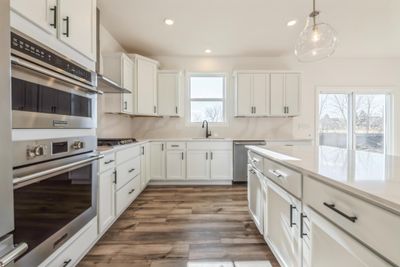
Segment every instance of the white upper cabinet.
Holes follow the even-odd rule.
[[[181,116],[182,112],[180,106],[180,95],[181,73],[178,71],[158,71],[158,81],[157,85],[158,89],[158,115],[163,116]]]
[[[282,73],[263,71],[238,71],[235,75],[236,80],[235,84],[236,88],[235,95],[236,107],[235,116],[255,117],[259,116],[263,117],[268,116],[295,116],[300,114],[300,101],[301,79],[300,73],[290,72],[280,72]]]
[[[113,53],[109,54],[102,54],[103,62],[103,69],[104,75],[122,87],[132,92],[133,92],[134,88],[134,63],[128,56],[123,53]],[[128,94],[108,94],[105,96],[106,102],[104,109],[107,112],[116,113],[133,114],[134,110],[134,103],[133,94],[126,93]]]
[[[96,61],[96,0],[34,0],[10,0],[12,10],[21,16],[27,21],[44,31],[46,35],[39,32],[34,28],[30,28],[20,20],[13,17],[12,20],[13,27],[18,29],[27,34],[39,40],[61,53],[67,53],[69,50],[56,43],[55,40],[64,44],[68,47],[82,55],[92,62]],[[65,55],[77,61],[77,57],[72,54]],[[48,34],[53,35],[54,40],[49,38]]]
[[[271,76],[271,116],[294,116],[299,115],[300,111],[300,101],[301,79],[301,75],[298,73],[272,73]]]
[[[270,107],[270,75],[266,73],[246,73],[248,72],[240,73],[240,72],[236,74],[236,116],[268,116]]]
[[[96,59],[96,0],[59,0],[59,26],[58,37],[68,45],[85,55],[94,60]]]
[[[129,54],[130,58],[134,61],[135,65],[134,80],[135,84],[134,95],[134,114],[139,115],[151,116],[155,116],[158,114],[157,93],[157,78],[158,62],[148,58],[139,55],[133,54]]]
[[[12,9],[30,21],[34,24],[50,34],[55,34],[58,22],[57,21],[57,0],[36,0],[34,4],[28,4],[32,2],[31,0],[11,0],[10,3]]]

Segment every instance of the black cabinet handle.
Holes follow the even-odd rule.
[[[213,160],[213,152],[210,152],[210,159]]]
[[[294,222],[293,221],[293,210],[296,209],[296,206],[292,205],[290,205],[290,226],[291,228],[295,225],[297,224]]]
[[[69,16],[67,16],[62,20],[66,22],[66,32],[62,34],[65,35],[67,37],[69,37],[69,25],[70,19],[69,21]]]
[[[136,170],[134,169],[136,168],[133,168],[131,169],[127,172],[131,173]]]
[[[114,179],[113,183],[116,184],[117,184],[117,172],[115,169],[114,174]]]
[[[302,213],[300,217],[300,238],[304,238],[302,237],[307,236],[307,235],[308,234],[303,232],[304,226],[303,227],[304,222],[304,218],[307,218],[307,216]]]
[[[50,27],[51,26],[56,29],[57,27],[57,7],[56,5],[54,6],[51,8],[50,7],[50,11],[54,12],[53,15],[53,23],[50,23]]]
[[[129,195],[133,193],[135,190],[136,189],[132,189],[132,190],[128,192]]]
[[[142,147],[142,155],[145,155],[145,149],[146,148]]]
[[[124,110],[127,110],[127,101],[124,101]]]
[[[182,152],[181,155],[181,159],[184,160],[184,152]]]
[[[176,105],[176,114],[178,114],[178,107]]]
[[[69,265],[70,262],[71,264],[72,259],[70,259],[63,262],[63,267],[65,267]]]
[[[114,162],[114,160],[110,160],[103,163],[106,165],[107,165],[113,162]]]
[[[161,145],[161,150],[164,151],[164,144]]]
[[[357,218],[356,216],[350,216],[339,210],[335,207],[335,204],[329,204],[325,202],[323,202],[324,205],[330,209],[344,217],[354,223],[356,222]]]

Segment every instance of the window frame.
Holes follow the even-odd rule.
[[[200,127],[202,124],[202,122],[191,122],[191,111],[192,101],[217,102],[222,102],[223,106],[223,122],[209,122],[209,125],[226,127],[228,126],[227,105],[227,91],[228,85],[227,87],[228,78],[229,74],[224,72],[186,72],[185,75],[186,82],[185,99],[185,107],[186,126],[191,127]],[[223,77],[223,98],[191,98],[191,77]]]
[[[386,95],[385,100],[385,125],[384,154],[392,154],[394,151],[394,138],[393,140],[395,126],[394,123],[394,107],[393,103],[394,95],[394,87],[353,87],[355,86],[347,87],[340,86],[338,87],[317,87],[315,97],[316,101],[315,110],[315,141],[316,145],[319,145],[319,122],[320,116],[319,112],[320,98],[320,94],[347,94],[349,103],[348,112],[348,130],[349,132],[347,142],[347,149],[356,150],[355,121],[355,106],[354,106],[356,95]]]

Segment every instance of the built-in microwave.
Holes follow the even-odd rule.
[[[72,128],[79,129],[96,127],[96,108],[97,93],[99,93],[96,88],[96,75],[93,71],[88,70],[25,36],[12,32],[11,35],[11,40],[12,84],[12,124],[14,129],[29,129]]]

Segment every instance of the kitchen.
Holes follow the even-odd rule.
[[[397,21],[400,5],[397,0],[337,2],[326,0],[282,1],[258,0],[244,1],[76,0],[1,0],[0,5],[0,40],[3,48],[0,52],[0,111],[2,115],[0,164],[3,175],[0,180],[0,266],[177,266],[197,267],[220,266],[252,267],[293,266],[400,266],[400,241],[399,118],[399,108],[400,32]]]

